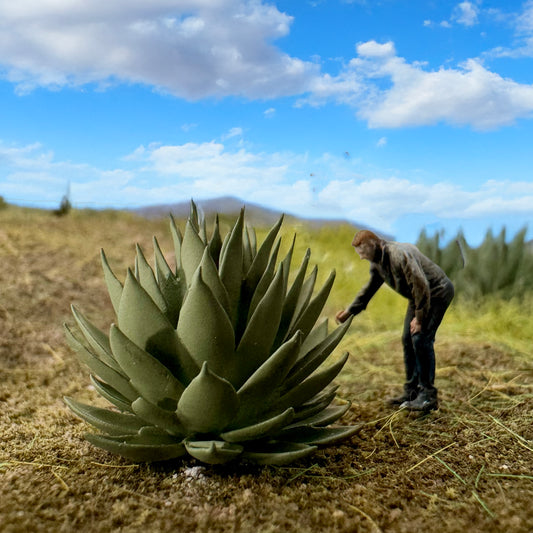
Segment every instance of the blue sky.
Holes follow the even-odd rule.
[[[302,216],[345,218],[372,226],[403,241],[415,241],[422,228],[451,237],[462,227],[470,243],[477,244],[489,227],[498,232],[504,225],[510,235],[529,224],[529,239],[533,232],[533,1],[300,0],[271,2],[256,0],[19,0],[0,0],[0,195],[12,203],[56,208],[69,183],[72,201],[76,207],[131,207],[229,195]]]

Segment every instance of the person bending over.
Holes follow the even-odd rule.
[[[371,299],[384,282],[408,300],[402,339],[406,378],[403,394],[389,400],[390,404],[411,410],[428,412],[438,408],[438,392],[434,385],[435,373],[435,360],[434,343],[436,332],[454,296],[454,286],[441,268],[420,252],[417,247],[411,244],[385,241],[369,230],[360,230],[354,237],[352,244],[360,258],[370,261],[370,280],[359,292],[347,309],[339,311],[336,315],[336,320],[341,323],[364,310]]]

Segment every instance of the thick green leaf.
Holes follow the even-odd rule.
[[[166,301],[167,309],[166,315],[172,325],[175,327],[177,323],[181,306],[186,290],[185,284],[181,284],[166,261],[156,238],[153,238],[156,269],[156,276],[160,291]]]
[[[242,243],[243,233],[244,209],[242,209],[238,219],[233,228],[227,240],[224,244],[221,252],[219,272],[220,270],[220,277],[228,293],[230,303],[232,322],[235,324],[237,318],[243,274],[243,247]]]
[[[243,446],[222,441],[209,440],[211,441],[185,441],[185,446],[188,453],[195,458],[207,464],[223,464],[235,459],[241,455],[243,450]]]
[[[208,365],[204,362],[200,374],[192,380],[183,393],[178,404],[177,413],[180,420],[190,433],[218,433],[225,429],[235,417],[239,408],[239,399],[231,383],[208,370]]]
[[[257,252],[257,237],[255,229],[253,226],[247,226],[248,234],[252,255],[254,257],[256,256]]]
[[[181,262],[188,287],[189,286],[194,274],[200,263],[206,246],[201,239],[189,220],[187,221],[181,248]]]
[[[274,277],[277,258],[281,242],[282,241],[278,240],[271,255],[269,262],[253,294],[250,305],[248,315],[248,322],[255,311],[258,305],[263,298],[271,284]]]
[[[90,379],[96,391],[103,397],[119,409],[124,412],[132,412],[131,404],[132,402],[125,397],[112,387],[106,383],[100,380],[91,374]]]
[[[118,319],[118,325],[121,331],[135,344],[155,357],[165,366],[183,383],[188,383],[197,372],[199,368],[180,345],[176,332],[172,325],[167,318],[159,309],[147,293],[140,285],[129,269],[120,304]]]
[[[316,281],[318,272],[317,266],[315,265],[309,276],[305,280],[301,286],[294,309],[290,326],[288,331],[290,332],[295,330],[295,324],[301,317],[310,302]]]
[[[181,439],[176,439],[176,437],[169,435],[169,433],[162,429],[151,425],[142,427],[139,431],[138,434],[131,437],[128,437],[128,441],[133,443],[140,444],[170,444],[175,443]]]
[[[177,226],[174,217],[170,213],[170,228],[174,246],[176,265],[176,273],[182,271],[181,252],[183,238],[181,232]]]
[[[109,295],[116,315],[118,315],[118,311],[122,292],[122,283],[118,280],[113,272],[110,267],[103,249],[101,251],[101,258],[102,266],[104,273],[104,277],[108,290]]]
[[[284,440],[297,443],[301,443],[313,445],[328,445],[351,436],[355,433],[360,430],[363,424],[356,426],[349,426],[329,428],[319,427],[299,427],[282,431],[277,438]]]
[[[208,242],[207,234],[207,230],[205,217],[202,216],[199,220],[199,228],[198,232],[199,236],[203,243],[207,246]]]
[[[237,419],[239,423],[246,423],[257,418],[258,413],[263,412],[268,405],[270,401],[271,396],[276,393],[279,386],[283,381],[292,366],[296,360],[300,346],[302,334],[298,333],[285,343],[255,371],[238,391],[238,395],[241,403],[241,408]]]
[[[328,319],[325,317],[318,325],[313,328],[302,344],[302,347],[300,353],[300,358],[304,357],[308,353],[323,341],[328,335]]]
[[[190,206],[190,212],[188,220],[191,224],[196,233],[199,233],[200,229],[200,219],[196,203],[191,199]]]
[[[279,402],[276,406],[282,410],[290,406],[297,407],[310,399],[325,388],[338,374],[348,359],[348,353],[345,353],[342,358],[328,368],[314,374],[296,386],[280,398]]]
[[[288,252],[283,260],[282,259],[284,274],[284,285],[285,289],[284,290],[287,294],[288,287],[288,283],[290,271],[290,267],[294,250],[296,237],[294,234],[291,246]]]
[[[162,251],[158,241],[155,235],[152,240],[154,249],[154,261],[156,268],[156,278],[158,283],[161,284],[161,282],[166,280],[170,276],[174,276],[174,273],[168,263]]]
[[[317,294],[302,311],[298,319],[290,329],[289,335],[290,334],[298,330],[302,331],[305,337],[307,336],[318,319],[323,309],[332,287],[335,279],[335,271],[333,271],[323,286]]]
[[[317,447],[304,444],[281,442],[270,442],[258,445],[250,449],[246,448],[243,454],[243,458],[262,465],[273,465],[282,466],[309,456],[316,451]]]
[[[283,306],[282,315],[278,332],[274,345],[279,346],[288,336],[287,334],[297,307],[298,301],[302,287],[305,278],[306,272],[310,257],[310,250],[308,249],[303,259],[292,285],[287,294]]]
[[[245,226],[243,236],[243,272],[246,273],[250,268],[252,264],[254,257],[251,246],[250,236],[249,233],[248,226]]]
[[[180,442],[146,444],[142,443],[137,443],[134,438],[116,437],[106,437],[102,435],[86,434],[85,438],[93,445],[110,452],[124,457],[135,462],[150,462],[163,461],[178,458],[183,456],[187,453],[184,445]]]
[[[246,273],[246,282],[248,286],[254,289],[261,278],[268,264],[271,253],[272,247],[276,239],[276,237],[282,224],[284,216],[282,215],[276,224],[271,229],[257,252],[250,268]]]
[[[97,356],[106,364],[118,372],[122,373],[122,370],[114,358],[111,350],[108,336],[95,326],[89,322],[85,316],[73,305],[71,307],[72,312],[77,324],[96,356]]]
[[[124,335],[116,326],[112,325],[110,331],[110,338],[111,348],[116,359],[129,378],[131,383],[143,398],[163,408],[175,408],[180,397],[185,388],[163,364],[153,356],[140,348]]]
[[[130,401],[134,401],[138,397],[138,393],[131,385],[129,381],[123,374],[118,372],[103,362],[86,348],[73,334],[65,323],[64,327],[67,341],[71,348],[76,352],[78,357],[82,363],[86,364],[90,368],[93,373],[125,397]]]
[[[318,415],[328,408],[328,407],[335,398],[338,389],[338,385],[334,386],[331,386],[321,392],[295,409],[295,424],[301,421],[303,423],[310,418]]]
[[[167,310],[166,315],[171,325],[175,328],[177,324],[181,307],[186,291],[185,285],[181,283],[177,278],[172,275],[165,280],[162,280],[159,284],[161,292],[167,303]]]
[[[203,256],[200,265],[202,273],[202,278],[213,294],[219,303],[229,316],[230,314],[230,307],[228,294],[225,287],[220,279],[218,270],[208,248],[205,248]]]
[[[134,435],[146,424],[135,415],[116,412],[84,404],[68,397],[64,397],[64,401],[73,412],[90,424],[100,430],[110,435]]]
[[[152,268],[148,263],[140,246],[137,243],[136,248],[136,262],[138,273],[138,279],[140,284],[149,295],[162,313],[168,316],[168,310],[166,301],[161,292]]]
[[[222,241],[220,233],[219,222],[219,217],[217,213],[215,220],[213,232],[210,240],[208,246],[209,251],[217,268],[219,264],[220,254],[222,246]]]
[[[267,437],[278,433],[281,429],[290,424],[294,417],[294,410],[290,408],[280,414],[255,424],[226,432],[220,435],[225,441],[232,442],[243,442]]]
[[[295,427],[309,426],[311,425],[317,427],[326,426],[338,420],[348,411],[351,406],[351,402],[348,402],[342,405],[326,407],[318,413],[298,421],[287,427],[287,429],[291,429]]]
[[[235,383],[238,388],[268,357],[278,330],[283,302],[283,269],[281,264],[276,275],[265,295],[258,305],[248,324],[237,349],[236,358],[240,362],[238,379]]]
[[[347,331],[354,317],[350,317],[345,323],[338,327],[325,339],[298,361],[291,370],[284,385],[284,389],[289,389],[295,386],[306,378],[320,366],[337,346]]]
[[[186,431],[180,422],[175,412],[163,409],[141,397],[140,397],[132,403],[133,412],[140,418],[149,424],[157,427],[165,431],[171,435],[182,438],[186,436]]]
[[[177,333],[181,343],[199,368],[206,360],[213,371],[222,376],[230,375],[233,367],[235,342],[233,328],[229,318],[225,311],[203,279],[203,269],[199,268],[195,275],[183,305],[177,328]]]
[[[219,259],[219,264],[218,268],[220,272],[220,263],[222,258],[225,254],[225,251],[227,247],[232,234],[231,231],[227,233],[223,239],[220,252]]]

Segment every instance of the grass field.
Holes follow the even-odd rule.
[[[213,468],[191,461],[136,466],[91,446],[82,437],[88,427],[68,410],[61,399],[65,395],[105,406],[90,385],[88,374],[64,342],[62,322],[72,323],[69,304],[74,303],[97,325],[106,330],[114,319],[99,264],[99,250],[103,246],[115,272],[122,274],[133,261],[135,241],[151,254],[151,237],[156,234],[164,250],[172,251],[168,221],[147,221],[125,213],[76,211],[61,219],[48,212],[10,207],[0,211],[0,527],[1,532],[140,531],[270,532],[279,531],[311,532],[530,531],[533,523],[533,295],[526,295],[522,301],[485,300],[474,305],[457,298],[440,328],[436,346],[441,408],[426,417],[390,410],[384,400],[402,387],[403,371],[400,336],[406,302],[384,286],[363,314],[359,315],[332,360],[348,350],[352,356],[337,380],[341,400],[351,400],[353,405],[341,423],[362,425],[359,432],[341,445],[322,449],[310,459],[284,467],[258,467],[240,463]],[[368,263],[360,261],[350,245],[354,229],[348,226],[312,228],[296,220],[284,224],[284,247],[297,231],[297,262],[309,245],[322,280],[335,268],[338,277],[325,310],[329,318],[350,302],[368,274]]]

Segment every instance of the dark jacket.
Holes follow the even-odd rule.
[[[383,241],[382,247],[377,249],[376,255],[370,263],[370,280],[359,292],[347,311],[355,315],[364,310],[371,299],[384,282],[400,294],[412,302],[415,307],[415,315],[420,324],[424,324],[433,298],[448,300],[453,291],[451,282],[441,268],[420,252],[417,247],[411,244]]]

